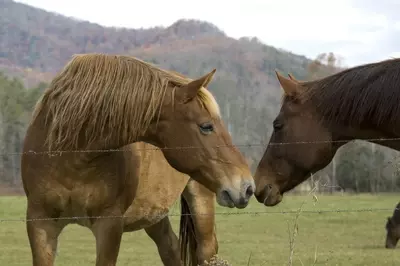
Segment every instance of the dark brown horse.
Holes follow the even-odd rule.
[[[284,91],[284,95],[280,111],[273,123],[273,132],[270,138],[269,144],[255,172],[256,190],[255,195],[258,201],[268,206],[273,206],[281,202],[284,193],[292,189],[310,177],[310,173],[315,173],[330,163],[339,147],[354,139],[367,140],[396,150],[400,150],[400,117],[400,59],[394,59],[371,64],[357,66],[318,80],[310,81],[298,81],[286,78],[277,72],[278,79]]]
[[[385,247],[389,249],[394,249],[396,246],[400,238],[400,201],[396,206],[395,211],[394,209],[392,217],[388,217],[387,219],[386,228],[387,233],[386,236]]]
[[[244,157],[233,144],[230,136],[222,121],[217,103],[206,87],[216,70],[198,79],[192,80],[159,68],[132,57],[96,54],[76,55],[53,80],[36,106],[25,138],[21,166],[22,178],[27,200],[27,228],[34,266],[46,266],[53,265],[58,236],[67,224],[77,223],[91,229],[96,238],[97,266],[107,266],[116,265],[124,224],[122,217],[134,199],[138,185],[139,164],[134,164],[135,156],[130,152],[115,151],[122,147],[142,140],[161,148],[166,159],[172,167],[197,181],[216,194],[218,204],[227,207],[245,208],[254,190],[254,182]],[[65,219],[69,217],[89,217],[84,219]]]

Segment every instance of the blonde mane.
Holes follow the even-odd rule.
[[[147,130],[151,122],[155,119],[164,99],[165,94],[168,88],[173,92],[174,85],[179,87],[187,84],[191,80],[178,73],[162,69],[133,57],[115,55],[93,54],[74,55],[62,71],[54,78],[49,87],[36,105],[33,115],[32,124],[40,115],[45,116],[48,129],[46,140],[49,149],[68,150],[82,148],[88,148],[91,144],[100,140],[107,145],[111,143],[132,143]],[[219,107],[213,95],[206,88],[201,88],[198,93],[197,101],[212,115],[220,117]],[[83,146],[79,146],[79,140],[81,136],[85,136],[86,142]]]

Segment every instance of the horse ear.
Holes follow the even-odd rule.
[[[207,77],[208,75],[208,78],[206,82],[204,83],[202,87],[207,88],[210,82],[211,82],[216,71],[216,69],[213,69],[211,72],[206,75]]]
[[[214,68],[211,72],[197,79],[192,81],[186,85],[181,87],[177,90],[177,95],[176,95],[180,101],[184,103],[189,101],[195,97],[200,89],[200,88],[205,87],[209,86],[208,85],[211,81],[215,72],[217,71]]]
[[[294,96],[296,93],[298,88],[297,87],[297,82],[295,82],[292,80],[287,78],[282,75],[276,70],[275,71],[276,75],[279,82],[286,95],[290,96]]]

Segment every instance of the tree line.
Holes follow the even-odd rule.
[[[46,86],[46,83],[41,83],[32,88],[26,88],[21,80],[17,78],[12,78],[0,72],[0,183],[10,186],[20,186],[20,155],[22,148],[22,143],[27,125],[30,119],[31,113],[36,102],[39,98]]]

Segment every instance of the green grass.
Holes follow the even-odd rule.
[[[273,208],[266,208],[254,201],[245,209],[239,212],[260,212],[271,211],[275,213],[252,215],[245,214],[239,215],[217,215],[217,231],[219,243],[219,256],[229,261],[234,265],[247,265],[251,253],[250,265],[287,265],[290,252],[289,242],[288,223],[293,223],[296,213],[284,214],[274,212],[287,211],[296,211],[300,206],[302,202],[306,200],[303,210],[309,211],[343,209],[365,209],[376,208],[391,209],[382,211],[314,213],[302,213],[298,221],[298,233],[295,243],[295,250],[293,260],[293,265],[313,265],[314,257],[318,257],[315,265],[372,265],[376,266],[385,265],[400,265],[400,247],[395,250],[388,250],[384,248],[386,217],[390,215],[396,204],[400,199],[398,195],[382,195],[329,196],[319,195],[316,203],[312,201],[312,196],[286,196],[284,200],[280,205]],[[56,265],[62,266],[85,265],[94,265],[95,257],[95,248],[94,237],[88,229],[74,225],[65,228],[60,238],[60,244],[59,255],[56,260]],[[24,222],[16,221],[2,221],[0,225],[1,246],[0,265],[14,266],[19,265],[31,265],[31,255],[26,233]],[[118,261],[118,265],[162,265],[155,246],[143,231],[124,234]],[[0,219],[9,218],[24,218],[25,208],[25,197],[0,197]],[[237,210],[218,208],[217,212],[238,212]],[[175,216],[172,219],[176,230],[179,217]]]

